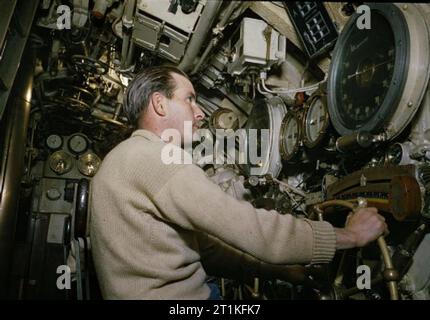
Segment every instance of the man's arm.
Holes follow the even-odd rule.
[[[306,219],[299,219],[290,214],[282,215],[273,210],[256,209],[249,202],[240,201],[224,192],[208,178],[200,168],[192,165],[186,165],[169,177],[168,181],[151,195],[147,187],[146,193],[153,201],[157,209],[153,214],[166,221],[177,225],[185,229],[203,232],[219,239],[231,246],[247,253],[263,261],[274,264],[313,264],[329,262],[333,258],[336,248],[336,236],[333,226],[327,222],[313,221]]]
[[[349,219],[347,226],[336,233],[334,227],[327,222],[313,221],[306,219],[298,219],[291,215],[282,215],[273,210],[255,209],[250,203],[238,200],[222,191],[218,186],[208,179],[201,169],[192,165],[186,165],[169,177],[168,181],[153,194],[147,193],[153,200],[158,210],[155,214],[167,222],[173,223],[185,229],[204,232],[222,241],[259,259],[273,264],[318,263],[330,262],[333,257],[336,249],[348,248],[358,245],[362,245],[380,236],[372,231],[373,218],[366,223],[367,218],[375,214],[367,209],[365,214],[357,212],[354,219]]]

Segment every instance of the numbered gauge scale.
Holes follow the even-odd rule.
[[[401,133],[413,117],[419,107],[428,83],[429,73],[429,34],[421,5],[409,4],[370,3],[370,29],[364,29],[357,21],[361,14],[355,13],[345,26],[335,46],[327,84],[328,100],[328,109],[334,128],[342,135],[348,135],[361,131],[365,131],[376,134],[385,133],[386,139],[392,139]]]
[[[308,100],[306,104],[306,110],[303,119],[303,141],[305,146],[309,148],[313,148],[321,144],[326,136],[327,131],[330,124],[330,120],[328,112],[327,103],[327,98],[325,94],[320,91],[316,91]]]
[[[281,128],[280,139],[280,152],[283,160],[290,160],[297,154],[300,147],[302,143],[302,136],[301,115],[297,112],[289,111],[283,119]]]

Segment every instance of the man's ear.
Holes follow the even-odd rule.
[[[150,104],[152,107],[155,113],[159,115],[159,116],[163,116],[163,117],[167,115],[167,104],[166,97],[162,94],[159,92],[154,92],[151,96],[150,100]]]

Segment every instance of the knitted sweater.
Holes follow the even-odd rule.
[[[238,200],[225,193],[207,177],[202,169],[192,164],[164,164],[161,160],[161,152],[165,143],[152,132],[140,129],[134,132],[130,138],[122,142],[107,155],[91,183],[90,232],[93,258],[102,294],[105,299],[208,299],[210,290],[205,281],[207,277],[202,265],[197,233],[206,233],[241,251],[271,264],[322,263],[331,261],[335,251],[336,237],[333,227],[329,223],[298,219],[290,215],[281,215],[272,210],[256,209],[248,202]]]

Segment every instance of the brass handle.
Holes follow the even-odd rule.
[[[385,267],[385,269],[383,272],[383,276],[387,284],[390,295],[391,300],[398,300],[399,298],[397,286],[397,283],[399,275],[397,271],[394,267],[389,252],[387,245],[383,236],[380,236],[377,240],[378,245],[381,251]],[[318,215],[319,220],[322,220],[323,213],[325,208],[332,206],[342,206],[348,208],[354,212],[361,208],[367,207],[367,202],[365,198],[357,198],[356,200],[357,204],[355,205],[349,201],[339,200],[329,200],[319,204],[314,207]]]

